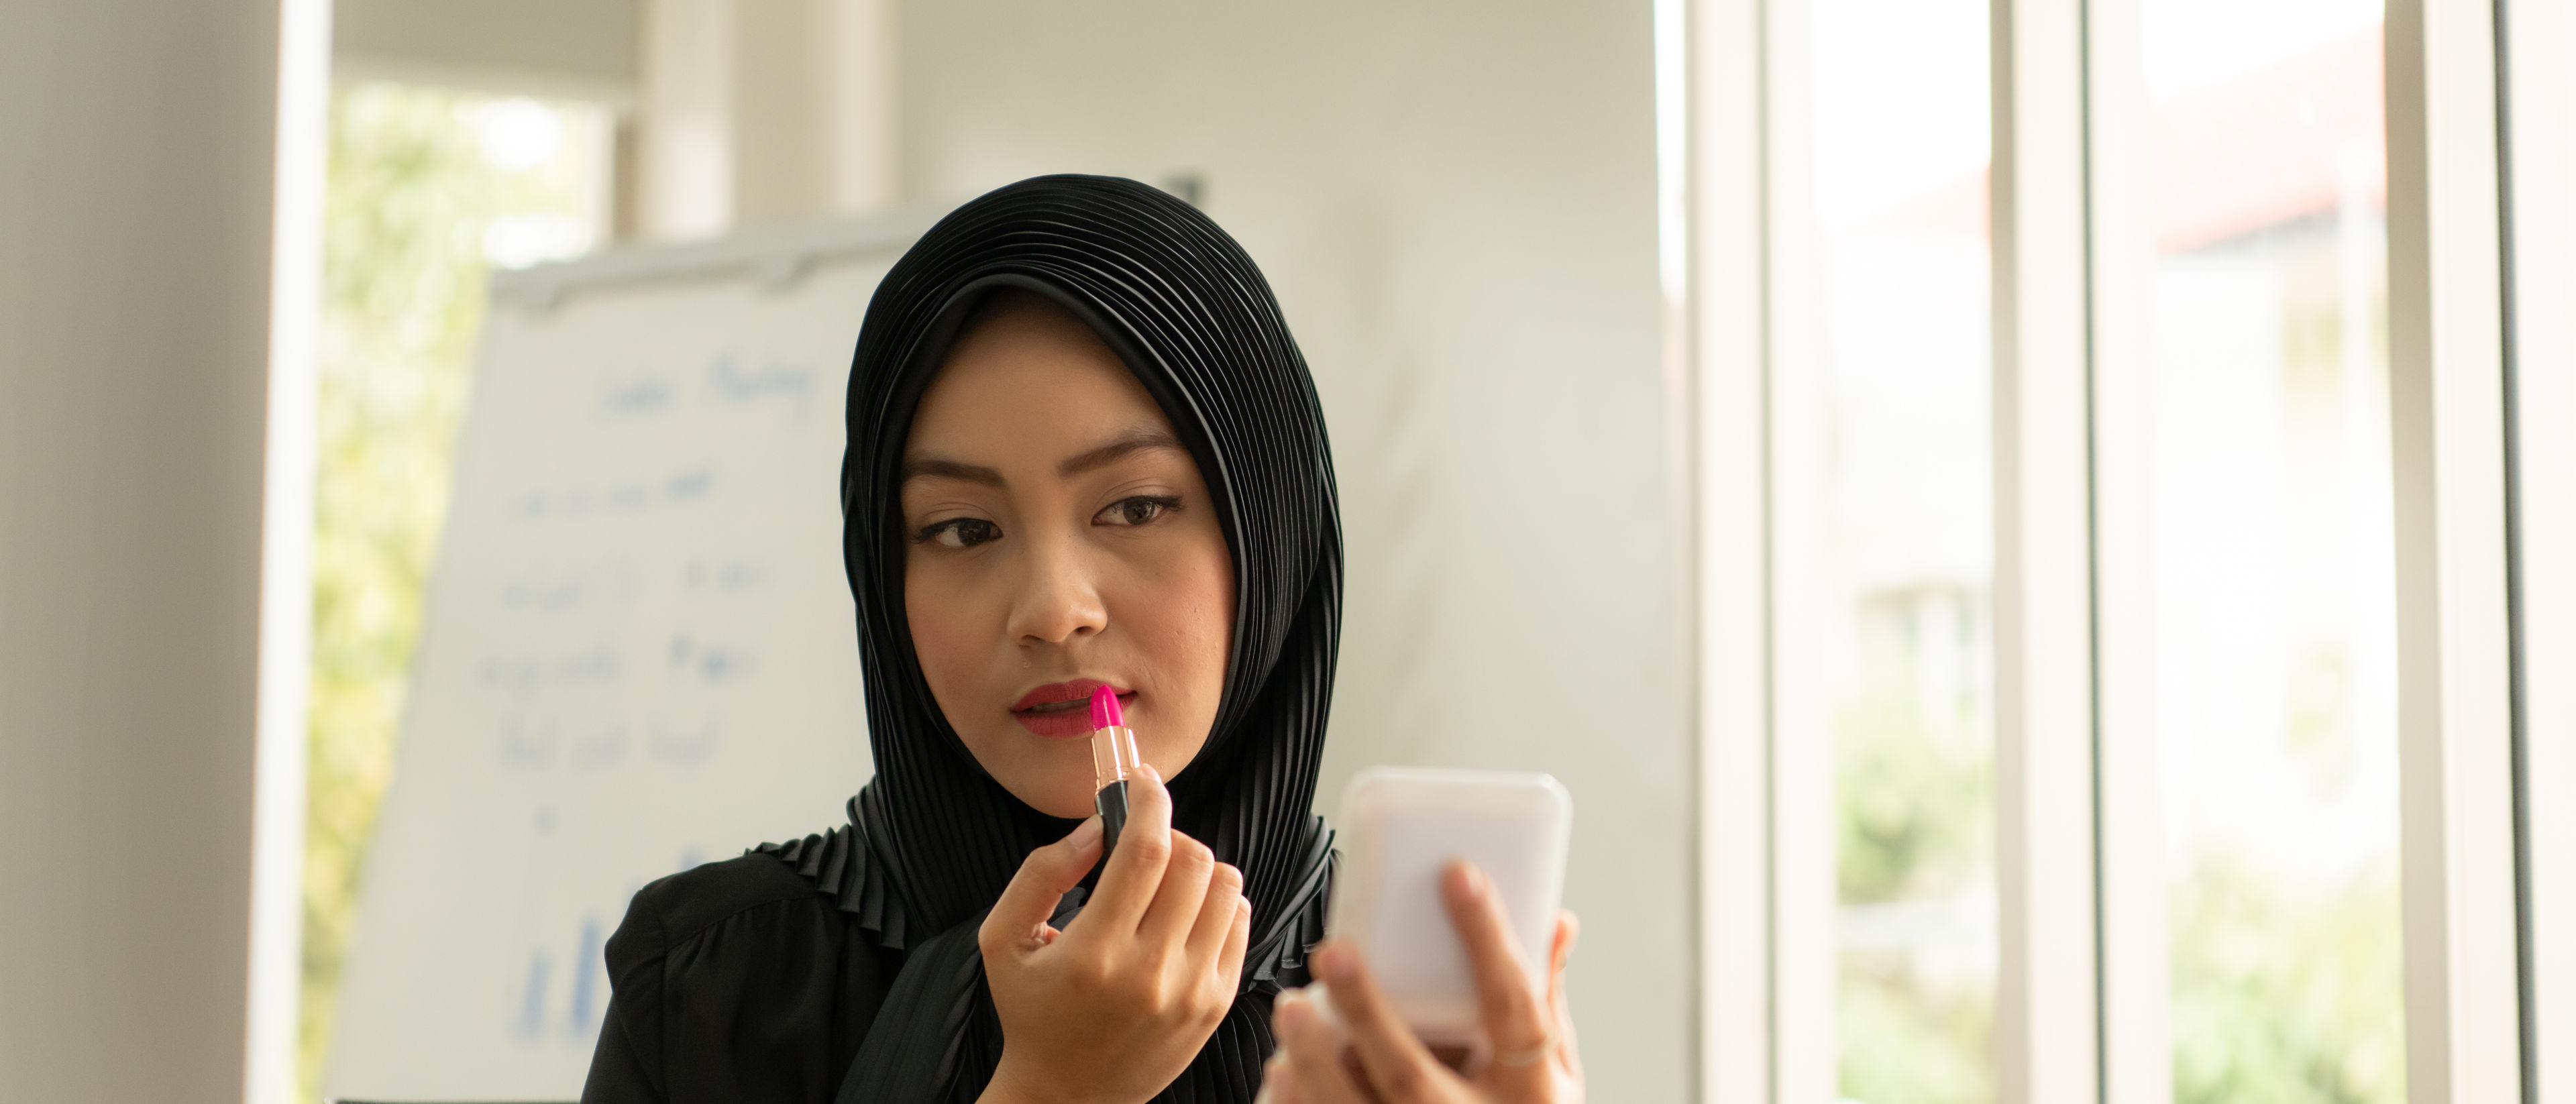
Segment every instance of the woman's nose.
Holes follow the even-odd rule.
[[[1076,541],[1056,539],[1031,541],[1019,593],[1014,598],[1008,632],[1014,643],[1061,645],[1101,631],[1106,625],[1106,612]]]

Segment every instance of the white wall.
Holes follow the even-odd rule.
[[[735,227],[876,211],[891,199],[891,0],[645,0],[637,123],[641,146],[635,192],[641,201],[637,228],[648,238],[667,240],[714,236]]]
[[[638,73],[639,0],[335,0],[333,47],[343,73],[355,76],[461,85],[476,88],[621,101],[633,95]]]
[[[0,293],[0,713],[0,1065],[0,1097],[47,1102],[239,1100],[242,1095],[250,886],[252,762],[279,11],[277,0],[17,0],[0,6]]]
[[[1234,5],[1170,0],[1071,5],[1045,0],[909,0],[897,13],[899,164],[908,200],[949,201],[1037,172],[1202,173],[1206,207],[1262,263],[1317,374],[1336,448],[1350,555],[1347,620],[1321,807],[1329,813],[1351,771],[1378,761],[1548,769],[1574,792],[1578,817],[1569,903],[1586,921],[1572,986],[1595,1100],[1680,1101],[1691,1087],[1691,808],[1685,610],[1658,339],[1651,5],[1358,0]]]

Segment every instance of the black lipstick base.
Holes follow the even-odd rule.
[[[1095,800],[1095,807],[1103,822],[1103,851],[1101,862],[1104,868],[1119,838],[1128,814],[1128,783],[1122,779],[1098,791]]]

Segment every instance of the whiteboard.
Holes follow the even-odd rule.
[[[853,607],[841,565],[838,484],[848,360],[876,281],[927,221],[909,216],[786,230],[719,243],[641,249],[496,277],[441,550],[430,583],[396,770],[365,861],[357,927],[343,977],[324,1095],[366,1101],[571,1100],[578,1095],[609,995],[600,949],[638,887],[688,866],[833,826],[869,772]]]

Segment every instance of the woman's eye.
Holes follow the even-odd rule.
[[[1113,503],[1103,509],[1094,519],[1096,524],[1131,526],[1139,526],[1151,523],[1168,511],[1179,509],[1179,500],[1174,496],[1133,496]]]
[[[1002,536],[998,526],[989,521],[976,518],[956,518],[931,524],[918,531],[915,537],[915,543],[934,542],[950,548],[968,548],[987,543]]]

